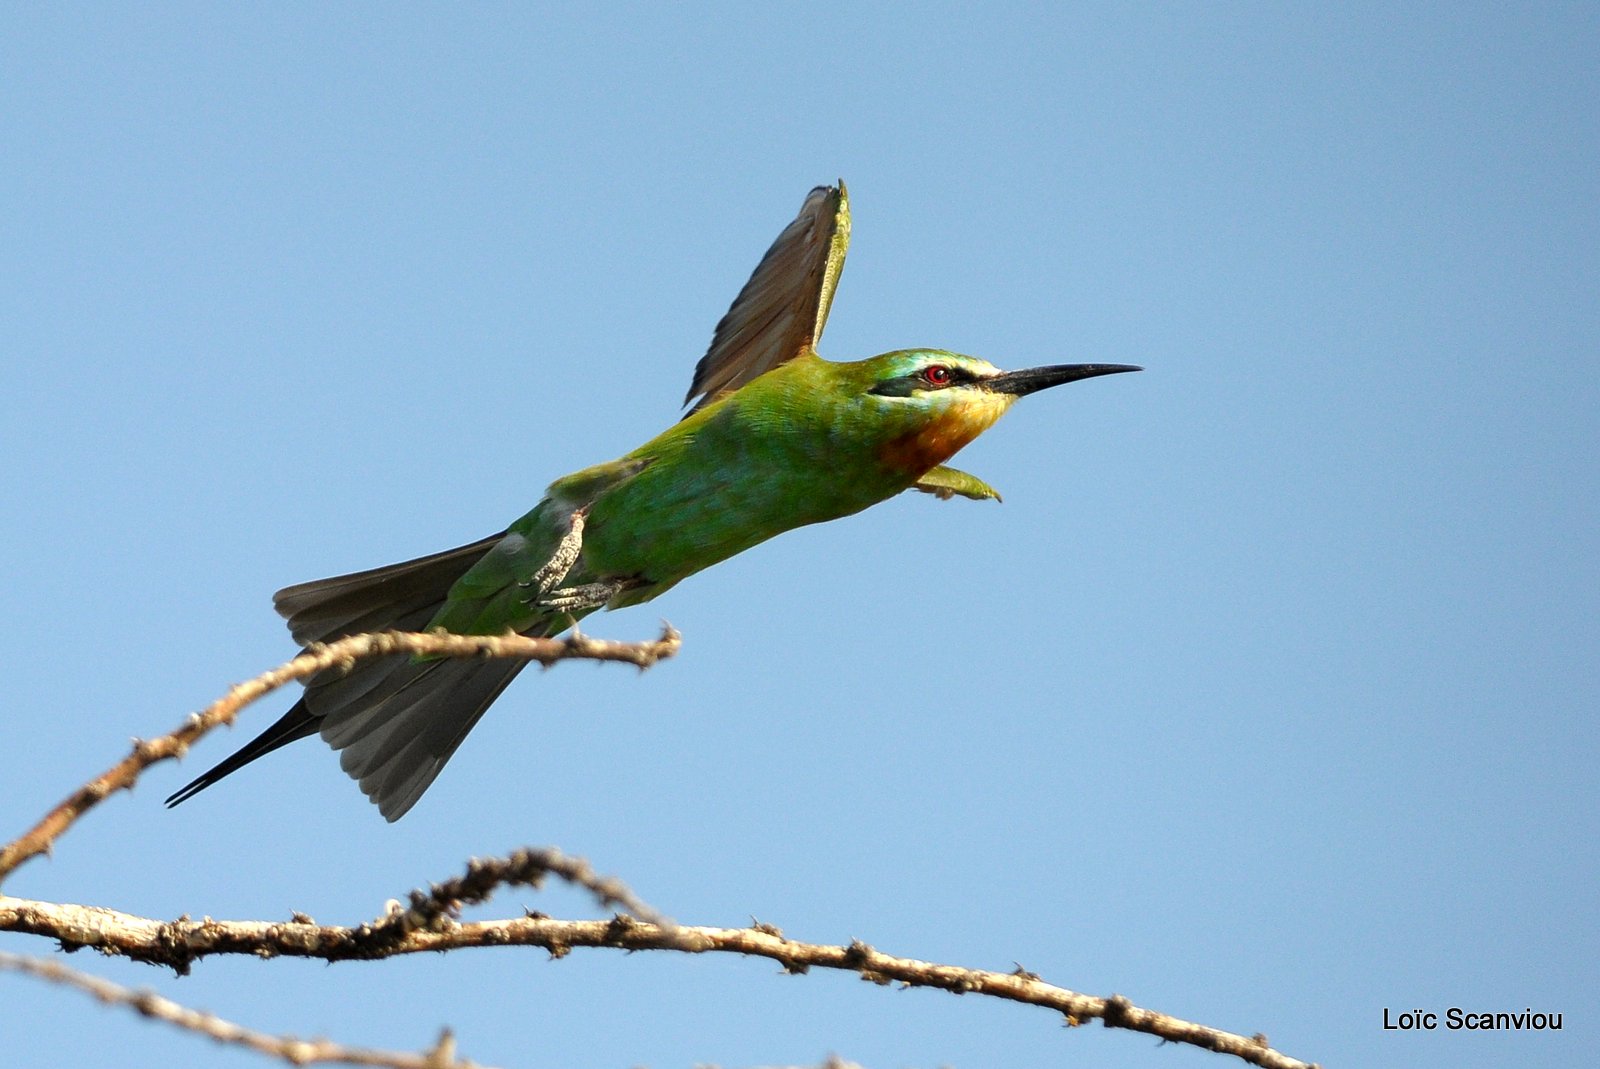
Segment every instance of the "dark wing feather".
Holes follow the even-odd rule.
[[[823,330],[848,248],[850,221],[847,192],[842,181],[835,187],[817,187],[808,194],[798,215],[779,235],[714,331],[710,347],[697,366],[684,403],[700,398],[691,412],[815,346]]]
[[[166,805],[170,808],[190,798],[235,771],[262,756],[290,743],[317,734],[317,721],[301,699],[285,715],[246,745],[166,799]]]
[[[341,752],[341,765],[391,823],[406,813],[427,788],[480,717],[527,663],[522,661],[445,660],[418,663],[395,657],[381,689],[389,694],[379,701],[364,700],[319,713],[322,737]],[[306,696],[315,709],[319,696],[314,690]],[[400,676],[400,686],[391,688],[389,682]]]
[[[305,695],[282,718],[234,754],[172,795],[167,805],[177,805],[254,760],[292,742],[320,733],[335,749],[342,750],[341,763],[390,822],[397,819],[414,804],[482,714],[523,666],[525,662],[464,660],[419,661],[402,655],[361,662],[348,672],[332,668],[310,679]],[[457,580],[504,536],[498,534],[468,545],[404,563],[284,588],[273,599],[298,643],[326,642],[351,634],[392,629],[415,631],[427,626]]]
[[[286,619],[296,643],[303,644],[400,626],[400,620],[425,608],[436,608],[452,585],[504,536],[502,532],[470,544],[401,563],[288,587],[277,592],[273,598],[275,610]],[[424,623],[433,615],[430,611],[420,622]]]

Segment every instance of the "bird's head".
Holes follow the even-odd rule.
[[[1142,370],[1137,366],[1105,364],[1052,365],[1006,372],[978,358],[939,350],[901,350],[859,362],[855,379],[863,392],[859,402],[889,434],[879,449],[879,457],[891,467],[915,477],[942,463],[994,424],[1019,397],[1061,384],[1103,375]]]

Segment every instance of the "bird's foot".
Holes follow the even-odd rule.
[[[624,578],[610,580],[557,589],[541,596],[537,603],[539,607],[574,613],[600,608],[621,592],[637,585],[635,580]]]
[[[570,514],[568,531],[564,534],[551,558],[528,579],[517,582],[520,587],[531,588],[533,592],[525,601],[535,605],[546,605],[545,599],[568,575],[581,552],[586,509],[576,509]]]

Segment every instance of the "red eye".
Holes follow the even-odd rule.
[[[929,385],[935,387],[944,387],[951,384],[953,377],[950,369],[943,365],[932,365],[921,371],[921,378]]]

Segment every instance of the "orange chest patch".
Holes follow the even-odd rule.
[[[888,468],[918,478],[930,469],[943,463],[990,427],[1009,406],[997,397],[994,403],[972,403],[951,407],[921,427],[886,442],[879,450],[879,458]]]

